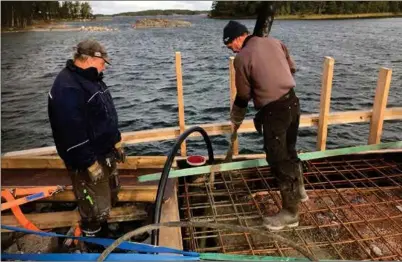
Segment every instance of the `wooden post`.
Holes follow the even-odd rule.
[[[370,124],[370,128],[368,144],[376,144],[380,143],[382,132],[384,117],[384,113],[386,109],[387,102],[392,74],[392,70],[387,68],[381,68],[379,73],[376,90],[371,121]]]
[[[229,83],[230,87],[230,104],[232,107],[236,96],[235,75],[234,62],[234,57],[230,57],[229,66],[229,73],[230,79]],[[238,138],[235,139],[233,146],[233,155],[238,155],[239,153],[239,145]],[[232,131],[233,133],[233,128]]]
[[[330,102],[332,86],[333,75],[334,65],[334,59],[331,57],[325,57],[323,73],[322,78],[321,95],[320,100],[320,110],[318,127],[317,140],[317,151],[324,151],[326,148],[327,133],[328,125],[328,119],[330,107]]]
[[[184,108],[183,90],[182,79],[181,54],[180,52],[176,52],[176,70],[177,82],[178,102],[179,123],[180,130],[180,134],[182,134],[185,130]],[[183,141],[180,152],[181,152],[181,156],[186,156],[186,143],[187,142]]]

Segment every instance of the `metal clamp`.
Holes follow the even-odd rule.
[[[54,196],[52,195],[56,194],[65,190],[66,186],[62,186],[58,185],[56,189],[51,192],[50,192],[49,196]]]

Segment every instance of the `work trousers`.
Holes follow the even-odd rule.
[[[280,99],[270,103],[263,107],[256,115],[254,119],[254,123],[257,131],[263,135],[264,143],[264,150],[266,154],[266,159],[271,168],[272,173],[277,180],[280,187],[297,184],[297,179],[299,174],[298,167],[300,160],[297,155],[296,146],[300,117],[300,106],[299,101],[292,88],[292,90]]]
[[[92,181],[87,170],[77,170],[69,169],[69,173],[72,181],[73,192],[78,202],[78,209],[81,219],[81,228],[84,233],[87,232],[97,233],[101,226],[106,222],[110,212],[111,207],[117,203],[120,186],[116,162],[113,156],[97,159],[102,168],[103,172],[102,178],[95,182]]]

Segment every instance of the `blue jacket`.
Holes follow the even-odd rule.
[[[66,66],[57,76],[49,93],[48,102],[48,113],[54,140],[58,153],[68,168],[84,170],[91,165],[99,158],[103,157],[107,154],[112,152],[114,145],[121,140],[121,135],[118,129],[118,116],[110,92],[105,84],[102,80],[103,74],[99,74],[95,68],[89,68],[84,70],[75,66],[72,60],[68,60]]]

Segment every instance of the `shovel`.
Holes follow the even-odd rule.
[[[233,130],[233,131],[231,135],[230,144],[226,154],[226,156],[223,162],[224,163],[232,162],[233,156],[233,150],[234,142],[236,141],[237,137],[237,131],[239,127],[240,126],[236,126]]]

